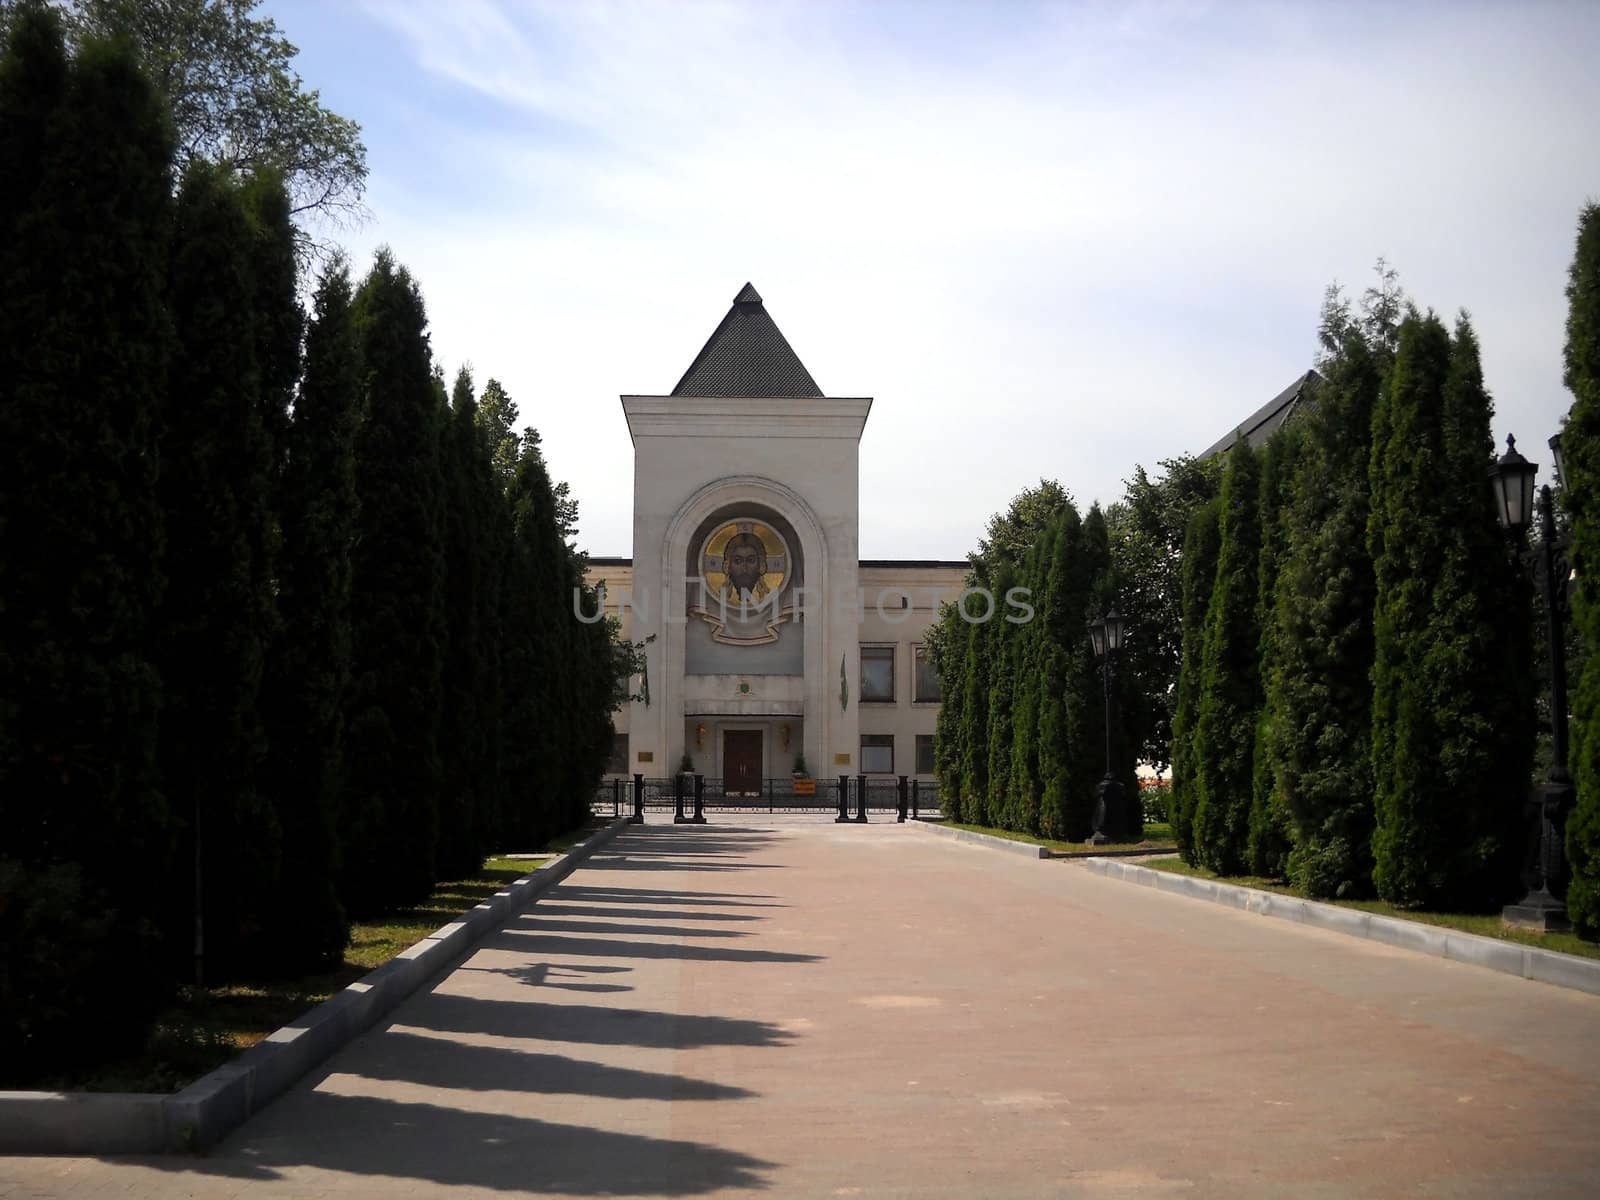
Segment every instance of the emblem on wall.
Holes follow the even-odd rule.
[[[728,644],[760,644],[778,641],[778,626],[793,614],[783,590],[793,574],[789,551],[783,537],[765,523],[754,520],[730,520],[712,531],[700,548],[700,594],[692,599],[690,611],[710,623],[714,640]]]

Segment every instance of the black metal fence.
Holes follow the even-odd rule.
[[[850,819],[860,819],[862,812],[898,817],[904,801],[907,820],[941,815],[936,783],[905,778],[854,776],[806,780],[787,777],[763,779],[759,789],[729,791],[723,780],[704,776],[688,775],[668,778],[618,777],[601,780],[590,805],[596,815],[610,817],[632,815],[636,811],[678,814],[680,801],[686,818],[695,811],[697,788],[701,812],[836,815],[846,813]]]

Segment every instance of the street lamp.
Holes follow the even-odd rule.
[[[1103,660],[1102,673],[1104,683],[1106,772],[1097,788],[1092,834],[1086,844],[1103,845],[1112,840],[1110,833],[1121,833],[1123,826],[1123,788],[1113,772],[1112,751],[1114,657],[1122,647],[1125,623],[1114,607],[1101,620],[1089,622],[1088,631],[1095,656]]]
[[[1543,588],[1549,645],[1552,754],[1550,770],[1534,804],[1539,832],[1537,862],[1530,862],[1525,881],[1528,891],[1521,901],[1503,908],[1503,919],[1511,925],[1545,931],[1570,928],[1563,896],[1565,879],[1564,822],[1574,796],[1574,786],[1567,769],[1567,704],[1564,621],[1569,568],[1563,547],[1557,541],[1552,488],[1547,485],[1538,489],[1541,546],[1531,556],[1535,583]],[[1533,514],[1534,477],[1538,468],[1515,450],[1515,437],[1508,437],[1508,449],[1489,470],[1498,514],[1503,528],[1518,535],[1527,530]],[[1562,483],[1559,434],[1549,442],[1556,459],[1558,483]]]

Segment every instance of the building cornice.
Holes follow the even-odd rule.
[[[621,401],[631,437],[636,445],[640,437],[835,439],[859,442],[872,404],[872,398],[732,398],[623,395]]]

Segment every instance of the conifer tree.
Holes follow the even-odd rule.
[[[1305,443],[1285,517],[1285,541],[1276,592],[1277,663],[1268,680],[1273,718],[1269,749],[1275,783],[1290,817],[1292,847],[1286,868],[1291,879],[1315,896],[1365,895],[1371,892],[1372,779],[1371,741],[1374,575],[1366,534],[1370,506],[1368,476],[1374,412],[1387,363],[1354,323],[1336,291],[1331,291],[1323,312],[1317,405],[1301,421]]]
[[[1183,549],[1183,586],[1181,655],[1173,722],[1173,744],[1170,755],[1172,771],[1169,818],[1182,859],[1192,865],[1198,863],[1193,832],[1193,818],[1199,790],[1195,728],[1197,723],[1203,671],[1203,647],[1207,616],[1215,580],[1220,539],[1221,498],[1204,503],[1190,518]]]
[[[471,767],[477,845],[489,853],[499,845],[503,802],[502,756],[504,752],[504,677],[505,629],[502,600],[506,559],[511,549],[509,509],[476,405],[470,404],[451,413],[458,439],[473,438],[474,451],[463,459],[469,466],[468,495],[477,556],[477,589],[473,597],[480,647],[472,709],[476,714],[479,737]]]
[[[1123,498],[1106,511],[1117,578],[1116,604],[1131,634],[1117,665],[1127,703],[1121,711],[1123,723],[1135,741],[1135,756],[1163,771],[1169,766],[1177,678],[1181,662],[1182,594],[1182,550],[1189,519],[1198,507],[1218,494],[1221,461],[1215,458],[1199,460],[1184,456],[1161,461],[1162,476],[1152,480],[1143,467],[1136,467]]]
[[[992,684],[991,643],[985,622],[979,622],[988,606],[982,596],[972,595],[963,600],[964,619],[967,623],[967,649],[963,672],[965,693],[962,704],[961,748],[962,782],[958,819],[971,824],[988,824],[988,753],[989,699]],[[990,580],[987,567],[980,561],[974,569],[974,588],[988,588]]]
[[[1090,678],[1086,626],[1091,594],[1092,555],[1085,545],[1090,531],[1071,506],[1061,513],[1046,581],[1045,600],[1036,619],[1042,622],[1043,649],[1038,715],[1041,792],[1041,833],[1064,840],[1084,840],[1091,831],[1094,781],[1099,777],[1098,767],[1085,776],[1086,708],[1102,705],[1102,694]]]
[[[354,916],[425,898],[435,879],[440,771],[438,747],[444,631],[442,620],[443,562],[439,524],[439,432],[442,420],[432,376],[423,300],[410,274],[383,249],[355,297],[355,319],[363,417],[354,440],[358,515],[352,550],[352,673],[346,722],[346,796],[342,834],[345,904]]]
[[[1221,875],[1239,874],[1246,868],[1256,724],[1261,701],[1258,655],[1260,636],[1256,618],[1260,543],[1259,459],[1242,435],[1230,450],[1223,477],[1216,577],[1206,618],[1194,748],[1198,787],[1194,799],[1192,836],[1199,862]]]
[[[1043,638],[1039,610],[1046,590],[1041,564],[1049,564],[1058,530],[1058,518],[1053,518],[1039,533],[1027,552],[1018,586],[1028,589],[1027,601],[1034,609],[1033,618],[1015,628],[1014,703],[1010,788],[1013,828],[1037,835],[1040,827],[1039,809],[1042,790],[1040,779],[1038,721]]]
[[[301,345],[306,319],[298,300],[297,232],[291,214],[291,202],[280,171],[268,168],[246,179],[242,198],[253,224],[250,260],[254,304],[261,421],[274,456],[270,470],[275,484],[287,451],[291,401],[301,373]],[[260,560],[270,568],[276,555],[276,544],[267,545]]]
[[[1257,626],[1260,631],[1259,661],[1263,699],[1255,733],[1252,793],[1247,851],[1250,870],[1257,875],[1279,877],[1285,876],[1290,845],[1289,816],[1278,781],[1272,747],[1282,717],[1281,692],[1282,635],[1277,622],[1277,586],[1286,551],[1288,507],[1293,500],[1297,465],[1303,451],[1305,437],[1302,423],[1284,426],[1268,440],[1262,455],[1260,506],[1261,545],[1258,562]]]
[[[174,830],[156,766],[161,683],[153,662],[151,629],[162,592],[156,432],[170,345],[162,293],[171,223],[171,133],[156,97],[123,48],[90,41],[69,65],[56,15],[29,6],[18,12],[0,66],[0,374],[0,829],[0,1057],[21,1072],[95,1053],[135,1035],[161,996],[154,939],[160,892],[150,884],[171,872]]]
[[[1374,419],[1370,535],[1377,582],[1372,753],[1375,787],[1374,881],[1381,897],[1403,905],[1486,905],[1505,893],[1515,850],[1508,828],[1508,784],[1520,774],[1518,794],[1527,787],[1528,751],[1519,744],[1531,730],[1504,691],[1504,671],[1513,658],[1518,609],[1505,609],[1507,562],[1485,534],[1493,517],[1486,493],[1489,403],[1482,386],[1475,341],[1463,319],[1454,342],[1436,316],[1413,313],[1401,324],[1394,368]]]
[[[491,378],[486,382],[478,407],[478,419],[488,446],[492,464],[503,489],[508,489],[515,474],[521,451],[521,442],[516,430],[518,408],[500,382]]]
[[[1449,496],[1452,532],[1459,545],[1461,598],[1451,616],[1465,651],[1446,656],[1459,684],[1447,697],[1454,706],[1446,726],[1453,744],[1471,744],[1470,753],[1451,766],[1477,788],[1466,811],[1459,814],[1453,828],[1473,847],[1461,885],[1464,902],[1496,906],[1516,898],[1525,839],[1518,800],[1530,793],[1536,735],[1536,678],[1532,646],[1533,595],[1526,576],[1508,548],[1486,479],[1495,457],[1491,428],[1493,402],[1484,385],[1479,344],[1465,311],[1458,316],[1453,333],[1451,367],[1444,395],[1444,440],[1453,486]]]
[[[577,685],[567,709],[570,719],[567,737],[566,778],[558,798],[563,802],[557,813],[558,827],[563,831],[581,827],[589,818],[590,802],[610,754],[612,714],[626,695],[618,680],[626,675],[619,667],[615,643],[616,623],[610,620],[583,622],[577,613],[598,611],[598,596],[584,581],[584,557],[567,546],[561,611],[573,649],[568,675]]]
[[[939,620],[924,639],[931,662],[940,680],[941,702],[936,718],[935,745],[935,770],[942,813],[954,819],[962,785],[962,768],[960,736],[965,691],[966,627],[952,601],[942,607]]]
[[[264,667],[277,622],[269,556],[275,535],[271,477],[275,453],[264,417],[255,253],[259,231],[251,219],[242,189],[224,169],[196,163],[186,173],[180,190],[168,290],[176,343],[164,412],[162,494],[167,534],[167,593],[161,613],[160,666],[166,690],[160,761],[169,798],[186,823],[184,856],[196,862],[197,881],[180,874],[175,909],[186,917],[172,928],[180,955],[190,950],[191,920],[204,921],[194,951],[211,975],[244,962],[272,900],[279,867],[280,827],[260,775],[267,742],[260,697]]]
[[[441,450],[446,642],[442,681],[444,702],[441,711],[438,869],[444,878],[465,877],[479,869],[488,846],[481,840],[483,822],[478,811],[482,781],[478,769],[485,755],[485,723],[479,705],[487,675],[485,613],[480,604],[486,592],[487,561],[475,498],[477,479],[476,461],[485,451],[475,417],[476,404],[470,370],[463,366],[457,373],[444,423]]]
[[[537,433],[530,429],[523,434],[523,447],[514,484],[514,524],[527,575],[521,602],[529,617],[527,640],[530,666],[529,725],[516,734],[531,753],[522,782],[522,793],[514,801],[512,828],[524,830],[523,838],[534,843],[548,836],[557,827],[554,811],[561,775],[562,731],[557,720],[558,702],[556,687],[567,648],[559,600],[560,554],[555,538],[556,515],[555,496]]]
[[[986,806],[989,823],[1001,828],[1015,828],[1011,810],[1011,776],[1016,667],[1016,639],[1013,633],[1014,627],[1005,621],[1005,595],[1017,583],[1015,570],[1010,560],[1001,560],[995,575],[996,610],[985,627],[992,667],[988,700],[987,757],[986,773],[988,781]]]
[[[1071,751],[1069,771],[1068,814],[1065,824],[1070,840],[1082,840],[1093,832],[1095,802],[1099,783],[1107,771],[1106,682],[1103,675],[1105,661],[1094,654],[1087,625],[1104,617],[1117,602],[1111,570],[1109,529],[1100,505],[1094,504],[1084,516],[1079,556],[1069,577],[1066,599],[1074,617],[1073,626],[1061,629],[1062,646],[1068,664],[1066,717]],[[1111,768],[1120,776],[1124,741],[1114,723],[1111,733]],[[1125,823],[1128,813],[1107,813],[1108,832],[1116,832],[1119,820]],[[1115,724],[1125,710],[1120,694],[1113,693]],[[1122,681],[1113,673],[1112,686],[1120,691]],[[1124,798],[1130,805],[1137,792],[1127,791]]]
[[[1600,651],[1600,591],[1594,581],[1600,578],[1600,205],[1590,204],[1580,213],[1574,258],[1569,271],[1564,383],[1574,398],[1561,433],[1565,478],[1564,497],[1571,520],[1573,562],[1580,580],[1573,599],[1573,618],[1577,634],[1590,650],[1574,689],[1571,760],[1577,800],[1567,824],[1566,837],[1571,873],[1567,897],[1569,915],[1577,932],[1592,939],[1600,934]]]
[[[270,927],[272,959],[285,969],[311,969],[339,961],[349,929],[339,897],[338,817],[344,777],[344,708],[350,673],[350,547],[356,524],[354,437],[359,415],[359,382],[348,266],[336,258],[322,274],[313,298],[313,317],[306,334],[304,371],[287,436],[278,498],[282,543],[277,574],[280,621],[275,649],[268,665],[269,756],[267,776],[283,832],[282,871]]]

